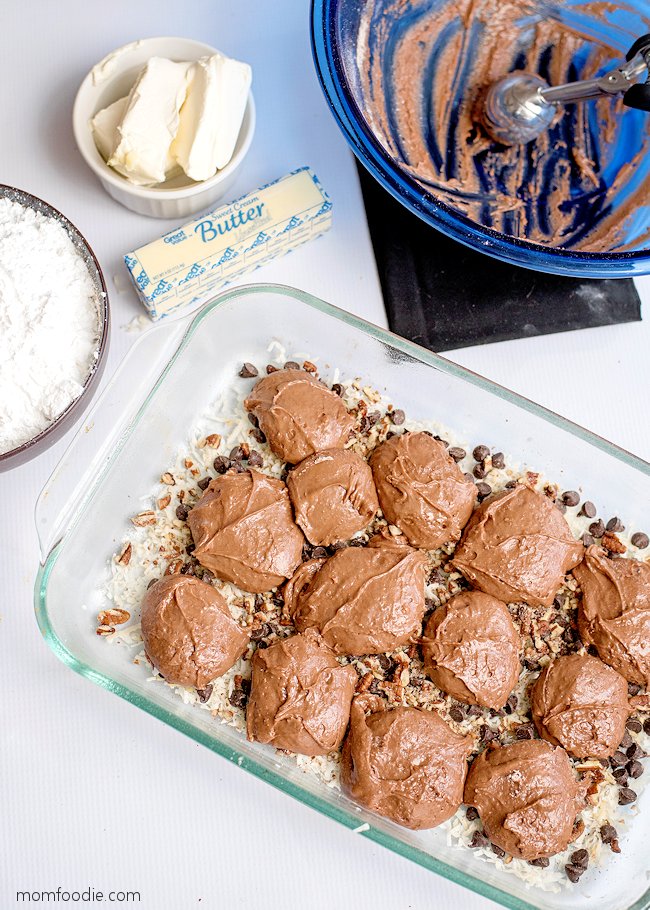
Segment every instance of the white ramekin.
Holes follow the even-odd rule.
[[[86,163],[97,176],[108,194],[127,208],[144,215],[172,219],[183,218],[205,209],[224,196],[233,182],[251,144],[255,127],[255,108],[252,92],[249,96],[244,118],[233,156],[229,164],[208,180],[195,182],[184,176],[171,181],[163,187],[144,187],[135,185],[108,166],[96,148],[90,124],[91,119],[97,112],[129,92],[142,66],[153,56],[163,56],[177,61],[192,60],[215,53],[215,49],[208,45],[191,39],[169,38],[148,38],[130,43],[109,54],[90,71],[80,86],[73,108],[73,127],[76,143]]]

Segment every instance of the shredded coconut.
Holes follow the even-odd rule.
[[[0,453],[12,450],[33,438],[55,420],[80,394],[97,355],[100,323],[97,291],[86,264],[63,225],[56,220],[9,198],[0,198]]]

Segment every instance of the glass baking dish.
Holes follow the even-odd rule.
[[[145,673],[124,657],[125,649],[109,645],[95,633],[97,611],[106,606],[105,590],[111,555],[129,528],[129,518],[185,443],[192,424],[234,381],[242,362],[267,363],[269,341],[277,338],[289,352],[317,358],[324,377],[339,368],[344,378],[363,377],[416,419],[434,419],[454,429],[460,438],[499,448],[514,462],[540,469],[564,489],[580,489],[599,505],[600,514],[621,515],[629,526],[646,527],[650,500],[650,465],[558,416],[438,356],[302,292],[279,286],[254,285],[229,291],[205,306],[190,323],[175,321],[151,329],[136,342],[38,499],[36,518],[42,556],[36,584],[35,605],[39,626],[50,647],[70,667],[310,806],[396,852],[509,908],[616,910],[649,908],[648,863],[650,836],[650,789],[643,791],[620,838],[622,853],[615,857],[605,853],[600,868],[592,867],[579,883],[560,893],[542,891],[475,857],[471,850],[449,846],[443,829],[413,833],[356,806],[338,791],[299,769],[291,758],[246,740],[241,733],[180,700],[169,687],[147,684]]]

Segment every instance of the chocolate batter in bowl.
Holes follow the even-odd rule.
[[[534,73],[553,85],[599,76],[621,61],[637,36],[650,30],[650,8],[645,0],[628,0],[616,4],[601,0],[565,0],[553,4],[539,0],[313,0],[313,40],[317,68],[329,102],[356,154],[382,184],[425,221],[482,252],[532,268],[566,274],[614,277],[650,272],[650,117],[612,97],[560,107],[549,130],[528,145],[505,147],[491,140],[479,124],[486,87],[510,72]]]

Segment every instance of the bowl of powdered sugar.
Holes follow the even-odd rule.
[[[98,383],[105,362],[109,324],[108,297],[100,267],[91,249],[79,231],[52,206],[24,191],[0,184],[0,471],[27,461],[56,441],[88,403]]]

